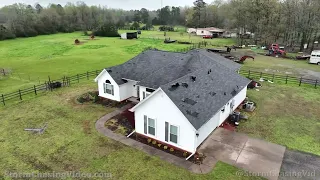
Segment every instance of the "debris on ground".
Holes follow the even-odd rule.
[[[23,130],[28,131],[30,131],[34,133],[36,133],[43,134],[47,127],[48,123],[45,123],[44,127],[42,128],[27,128]]]
[[[256,81],[251,79],[251,81],[247,87],[250,89],[258,88],[262,87],[261,83],[260,83]]]

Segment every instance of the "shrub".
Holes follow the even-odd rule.
[[[161,31],[174,31],[174,28],[170,26],[160,26],[159,29]]]
[[[168,146],[166,146],[162,147],[166,150],[168,149]]]
[[[153,140],[149,139],[147,141],[148,143],[152,143],[150,142]]]
[[[170,152],[174,152],[174,149],[172,148],[170,148]]]
[[[184,152],[183,155],[185,157],[189,156],[188,155],[188,152]]]
[[[77,38],[75,41],[75,44],[79,44],[80,42]]]
[[[158,146],[160,148],[162,144],[159,143]]]
[[[115,24],[110,22],[104,24],[98,28],[93,32],[93,35],[97,36],[108,37],[120,37],[119,33],[118,35],[118,30]]]
[[[157,143],[154,139],[152,142],[153,145],[157,144]]]

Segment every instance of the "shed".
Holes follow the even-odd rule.
[[[137,39],[138,37],[138,33],[136,32],[127,32],[122,34],[121,35],[121,39]]]

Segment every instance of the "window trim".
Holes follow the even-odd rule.
[[[168,142],[171,143],[178,145],[179,145],[180,139],[179,140],[180,134],[180,126],[173,124],[169,122],[168,123]],[[171,141],[170,135],[171,133],[171,126],[173,126],[177,127],[177,143]]]
[[[146,115],[145,115],[147,118],[147,135],[149,135],[155,137],[156,137],[157,131],[157,120],[154,118],[150,117]],[[155,128],[154,126],[155,131],[155,135],[149,133],[149,119],[153,119],[154,121],[154,122]]]
[[[110,95],[114,96],[114,85],[113,84],[104,82],[104,93]],[[111,85],[112,88],[111,93],[107,93],[106,89],[107,91],[107,85]]]

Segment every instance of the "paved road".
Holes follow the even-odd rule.
[[[286,150],[280,172],[279,180],[292,180],[296,179],[313,180],[320,180],[320,156],[317,156],[312,154],[296,151]]]

